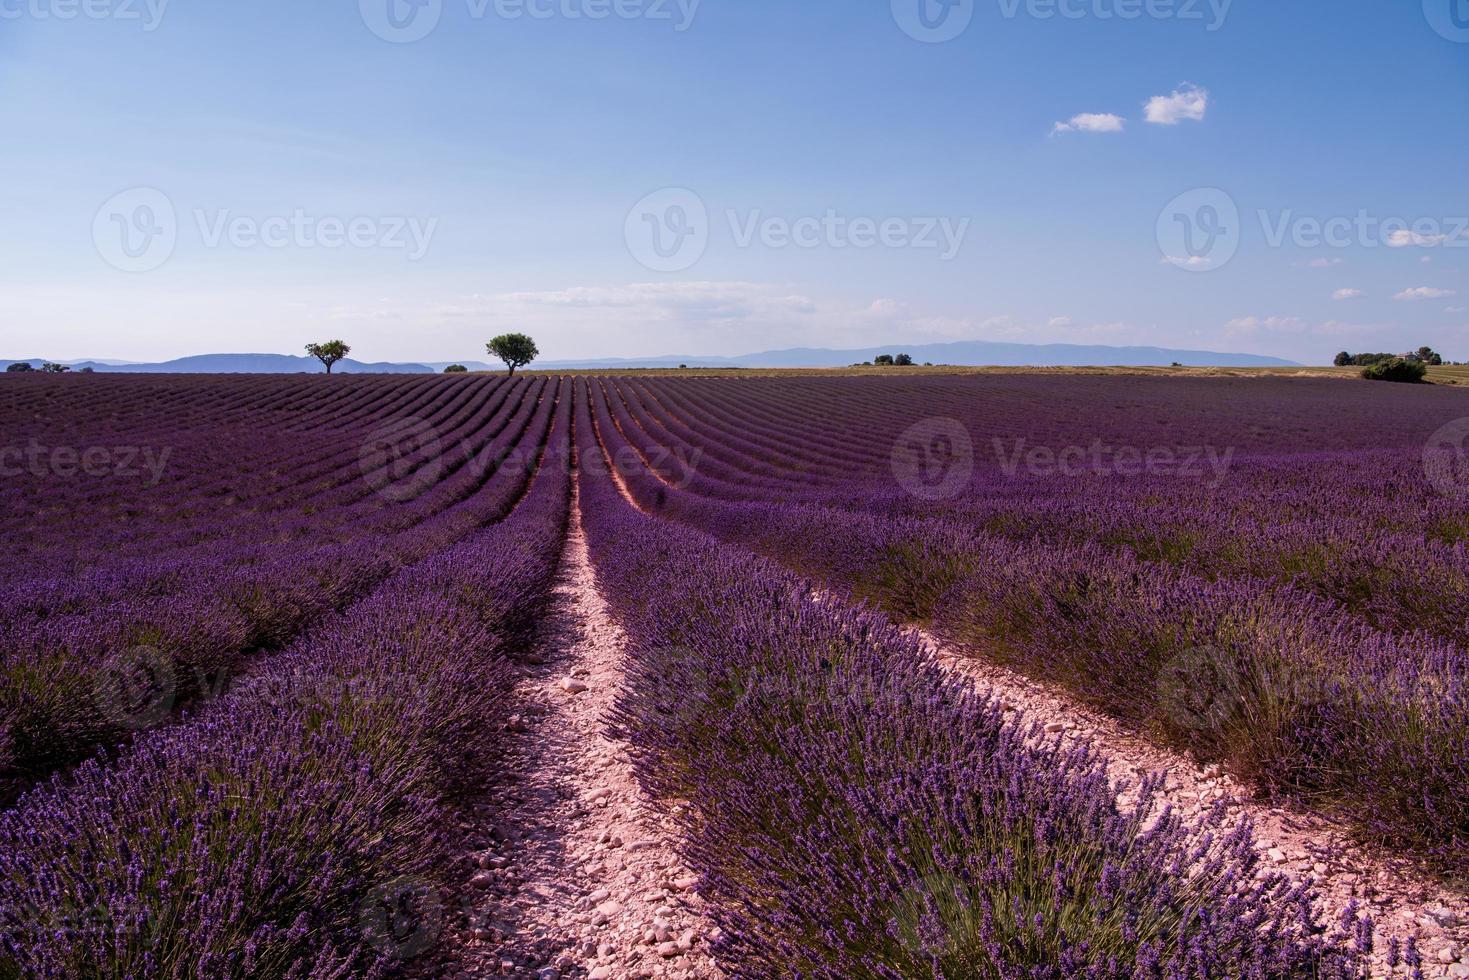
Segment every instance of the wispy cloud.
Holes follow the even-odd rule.
[[[1407,289],[1395,295],[1395,299],[1401,301],[1413,301],[1448,298],[1457,295],[1456,290],[1425,286]]]
[[[1208,108],[1209,94],[1207,90],[1189,83],[1185,83],[1168,96],[1155,96],[1146,103],[1145,110],[1147,122],[1160,125],[1176,125],[1184,121],[1203,121]]]
[[[1083,113],[1073,116],[1069,121],[1055,123],[1051,135],[1070,132],[1110,133],[1124,131],[1126,121],[1118,115],[1105,113]]]
[[[1314,258],[1304,263],[1298,263],[1308,268],[1319,269],[1331,268],[1342,265],[1345,261],[1344,259],[1335,257],[1321,257],[1319,258]]]
[[[1335,300],[1348,300],[1361,298],[1365,296],[1365,292],[1359,289],[1351,288],[1343,288],[1335,291],[1332,298]]]
[[[1214,264],[1213,259],[1206,256],[1173,257],[1164,255],[1159,264],[1169,265],[1184,266],[1191,268],[1206,268]]]
[[[1451,240],[1452,236],[1445,234],[1425,234],[1405,229],[1399,229],[1393,231],[1389,234],[1387,244],[1393,248],[1421,247],[1426,248],[1437,247]]]
[[[1251,315],[1233,319],[1227,322],[1225,326],[1227,332],[1231,334],[1250,334],[1263,332],[1296,334],[1306,332],[1310,326],[1304,319],[1294,316],[1265,316]]]
[[[607,287],[574,287],[562,290],[500,294],[492,298],[502,304],[590,309],[640,309],[687,320],[708,319],[737,319],[776,312],[801,314],[815,312],[815,302],[807,296],[787,293],[778,287],[748,282],[638,283]]]
[[[1292,337],[1331,337],[1372,334],[1383,329],[1379,324],[1357,324],[1336,320],[1314,323],[1297,316],[1277,315],[1264,316],[1251,315],[1230,320],[1225,326],[1226,336],[1234,338],[1245,337],[1255,337],[1261,339]]]

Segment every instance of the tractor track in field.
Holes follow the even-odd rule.
[[[574,495],[566,544],[539,644],[525,657],[521,679],[511,696],[516,706],[504,733],[499,762],[474,810],[481,816],[465,828],[471,848],[460,868],[466,881],[458,898],[463,913],[445,924],[449,963],[434,963],[434,976],[480,977],[703,978],[722,976],[709,954],[709,926],[700,913],[695,877],[676,855],[672,822],[641,792],[624,745],[608,734],[609,718],[623,680],[624,637],[599,594],[580,522],[579,495]]]
[[[1218,766],[1203,766],[1189,756],[1158,745],[1089,707],[1059,688],[1036,681],[948,645],[925,630],[917,630],[941,666],[990,690],[1006,709],[1040,725],[1045,735],[1065,742],[1088,741],[1099,750],[1113,783],[1135,787],[1143,774],[1161,773],[1167,781],[1159,802],[1173,805],[1193,822],[1222,800],[1231,825],[1245,818],[1254,823],[1264,868],[1286,874],[1298,881],[1310,878],[1316,880],[1317,906],[1325,923],[1334,924],[1353,899],[1374,920],[1378,935],[1372,966],[1374,977],[1408,976],[1412,972],[1399,965],[1396,971],[1386,963],[1390,939],[1416,939],[1423,960],[1422,973],[1427,978],[1469,978],[1469,897],[1436,882],[1410,861],[1355,841],[1350,827],[1297,807],[1254,800],[1251,789]],[[1124,807],[1136,801],[1125,790],[1118,802]]]

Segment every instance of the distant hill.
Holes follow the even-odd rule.
[[[603,369],[678,367],[681,363],[696,367],[774,368],[837,367],[873,360],[878,355],[907,353],[918,363],[972,366],[1167,366],[1176,362],[1188,366],[1240,367],[1299,366],[1294,362],[1261,355],[1140,347],[1041,345],[979,341],[964,341],[940,344],[898,344],[858,349],[797,348],[729,357],[691,355],[536,362],[537,370]],[[277,354],[206,354],[155,363],[135,363],[101,360],[67,362],[75,371],[87,366],[100,373],[323,373],[323,367],[315,358]],[[349,359],[339,362],[333,370],[339,373],[377,373],[410,374],[438,373],[451,364],[462,364],[472,371],[502,370],[501,366],[473,360],[414,363],[367,363]],[[43,359],[21,358],[39,369]],[[15,362],[0,359],[0,366]]]
[[[263,374],[326,373],[321,362],[312,357],[275,354],[205,354],[154,363],[111,362],[99,360],[64,362],[75,371],[88,367],[99,373]],[[337,363],[333,369],[335,373],[424,374],[436,371],[431,365],[413,363],[369,363],[346,359]],[[21,358],[38,369],[44,360]],[[16,362],[8,359],[4,365]]]
[[[428,367],[437,372],[441,372],[446,368],[452,365],[460,365],[465,367],[471,372],[504,371],[504,364],[489,364],[481,361],[471,360],[459,360],[457,361],[446,361],[426,362]]]
[[[916,362],[968,366],[1168,366],[1176,362],[1188,366],[1235,367],[1297,366],[1296,362],[1260,355],[1142,347],[1089,346],[1060,344],[1042,345],[973,341],[938,344],[893,344],[880,347],[839,350],[815,348],[800,348],[766,352],[734,357],[683,356],[543,362],[534,365],[538,370],[691,366],[706,367],[789,368],[844,366],[868,361],[883,354],[908,353]]]

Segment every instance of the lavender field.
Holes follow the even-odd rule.
[[[1454,388],[1312,378],[1017,374],[944,377],[256,376],[10,376],[0,386],[0,518],[9,554],[0,582],[0,977],[516,976],[1161,978],[1469,977],[1469,396]]]

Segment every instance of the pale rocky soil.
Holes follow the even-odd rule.
[[[672,824],[638,787],[624,745],[608,735],[608,719],[623,678],[621,659],[625,640],[597,592],[575,501],[573,520],[541,645],[532,653],[514,697],[521,712],[509,720],[502,770],[490,775],[490,792],[477,808],[485,817],[467,828],[470,848],[462,865],[466,880],[457,914],[444,924],[451,961],[433,966],[435,976],[474,977],[706,978],[723,976],[709,955],[710,926],[701,916],[694,878],[675,853]]]
[[[991,689],[1000,702],[1042,726],[1045,733],[1063,740],[1088,740],[1104,755],[1113,782],[1136,785],[1141,774],[1162,773],[1167,776],[1165,800],[1188,815],[1200,815],[1220,800],[1226,801],[1231,819],[1252,819],[1266,866],[1300,879],[1315,878],[1323,921],[1334,924],[1353,897],[1376,924],[1378,951],[1373,966],[1374,977],[1407,976],[1409,971],[1400,965],[1395,972],[1385,964],[1389,938],[1417,938],[1426,978],[1469,978],[1469,896],[1444,888],[1407,861],[1353,842],[1347,828],[1305,811],[1251,800],[1251,791],[1217,766],[1202,766],[1189,757],[1151,743],[1077,701],[1065,692],[945,646],[929,633],[919,631],[926,643],[937,651],[939,663]]]

